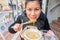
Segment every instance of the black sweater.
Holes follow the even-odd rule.
[[[42,11],[40,15],[40,16],[37,20],[37,21],[34,25],[34,27],[35,25],[38,29],[39,30],[50,30],[50,27],[46,16]],[[16,30],[15,32],[13,28],[10,28],[16,24],[16,23],[20,23],[18,24],[22,23],[22,21],[23,19],[23,22],[27,22],[29,20],[26,15],[26,11],[25,11],[20,15],[19,15],[16,21],[12,24],[11,24],[9,28],[8,27],[9,32],[14,33],[16,33]],[[28,25],[33,25],[31,22],[30,24],[23,25],[23,29]]]

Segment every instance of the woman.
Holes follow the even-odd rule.
[[[48,30],[47,33],[45,34],[46,37],[50,37],[52,35],[52,36],[55,36],[54,33],[51,30],[46,15],[42,12],[42,0],[25,0],[25,8],[27,9],[20,16],[18,16],[17,20],[9,27],[9,32],[11,32],[11,33],[15,33],[21,30],[22,26],[23,25],[23,30],[27,25],[33,25],[33,23],[27,24],[26,25],[23,25],[23,23],[22,22],[26,22],[30,20],[38,20],[34,23],[34,26],[36,26],[38,28],[38,30]],[[22,20],[24,20],[22,21]],[[13,28],[12,28],[13,27]]]

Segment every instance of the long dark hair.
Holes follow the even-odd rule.
[[[42,0],[25,0],[25,8],[27,4],[27,3],[31,1],[35,1],[39,2],[41,9],[42,7]]]

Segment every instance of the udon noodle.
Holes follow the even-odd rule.
[[[27,31],[26,36],[31,39],[35,39],[39,38],[39,34],[38,34],[35,32],[28,32]]]
[[[33,23],[37,22],[35,21],[37,20],[31,20],[28,22]]]

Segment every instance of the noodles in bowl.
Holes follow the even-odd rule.
[[[24,35],[27,39],[32,40],[38,40],[42,38],[42,35],[43,33],[36,29],[27,29],[24,33]]]
[[[35,39],[39,38],[39,35],[35,32],[28,32],[27,31],[26,36],[31,39]]]

